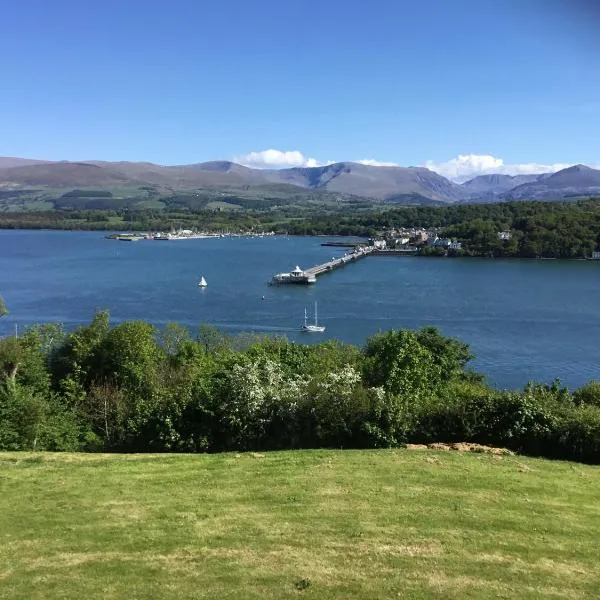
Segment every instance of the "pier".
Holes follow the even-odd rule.
[[[373,247],[362,247],[356,249],[352,252],[345,255],[322,264],[317,265],[305,270],[305,274],[317,276],[329,272],[344,266],[349,263],[365,257],[372,253],[376,249]]]
[[[365,247],[361,246],[355,248],[353,252],[347,253],[341,257],[333,259],[325,263],[319,264],[304,270],[297,266],[291,273],[280,273],[275,275],[271,280],[271,284],[315,284],[317,276],[327,273],[372,254],[377,249],[374,247]]]

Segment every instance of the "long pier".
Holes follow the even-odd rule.
[[[346,253],[343,257],[335,258],[327,262],[319,264],[304,270],[297,266],[291,273],[279,273],[272,277],[271,284],[302,284],[306,285],[316,283],[317,276],[330,272],[367,256],[375,251],[375,247],[364,247],[360,246],[355,248],[352,252]]]
[[[372,253],[376,249],[373,247],[367,247],[365,248],[358,248],[352,252],[345,255],[322,264],[316,265],[304,271],[308,276],[317,276],[332,271],[345,265],[365,257]]]
[[[307,285],[316,283],[318,276],[327,273],[368,256],[415,256],[419,253],[416,247],[412,247],[393,249],[384,249],[373,246],[363,246],[354,246],[354,250],[338,258],[334,258],[327,262],[303,270],[298,265],[291,273],[279,273],[272,277],[271,284],[298,284]]]

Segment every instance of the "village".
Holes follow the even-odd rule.
[[[400,251],[407,254],[411,253],[415,254],[421,252],[425,249],[435,249],[440,253],[459,253],[463,251],[462,243],[456,239],[447,237],[439,237],[443,228],[392,228],[382,232],[380,236],[369,240],[369,244],[373,246],[380,251]],[[505,241],[512,239],[512,233],[509,231],[497,231],[498,239]]]

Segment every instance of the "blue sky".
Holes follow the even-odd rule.
[[[536,170],[537,165],[600,164],[600,45],[594,33],[600,17],[592,2],[551,0],[429,0],[425,2],[394,0],[334,0],[126,1],[21,0],[3,4],[0,22],[0,155],[50,159],[146,160],[170,165],[233,158],[255,166],[305,164],[345,160],[368,160],[405,165],[427,165],[456,178],[463,172]]]

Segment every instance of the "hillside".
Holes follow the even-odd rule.
[[[88,161],[79,163],[65,162],[30,164],[0,168],[0,188],[16,189],[20,186],[37,186],[55,188],[78,188],[93,187],[101,189],[117,186],[135,188],[152,186],[159,195],[166,192],[183,191],[210,190],[214,192],[244,190],[258,186],[285,185],[287,193],[299,193],[304,191],[346,194],[377,200],[401,201],[405,198],[422,198],[426,201],[453,202],[466,197],[461,187],[427,169],[412,167],[374,167],[353,163],[339,163],[323,167],[270,170],[251,169],[228,161],[215,161],[190,165],[164,166],[148,163]]]
[[[222,194],[242,195],[245,199],[270,194],[285,202],[287,197],[303,195],[306,203],[311,204],[307,194],[318,204],[322,197],[317,194],[347,195],[374,203],[407,204],[426,204],[521,199],[557,199],[600,194],[600,171],[579,165],[553,174],[520,175],[514,176],[495,174],[478,176],[460,185],[423,167],[378,167],[349,162],[336,163],[319,167],[278,169],[254,169],[227,161],[215,161],[186,165],[164,166],[146,162],[67,161],[45,162],[14,158],[0,158],[0,210],[15,210],[15,206],[26,207],[29,203],[52,202],[74,189],[110,191],[121,204],[133,207],[138,200],[156,202],[175,193],[210,195],[212,200],[219,200]],[[19,199],[16,205],[9,201]]]
[[[0,169],[10,168],[14,167],[30,165],[35,164],[42,164],[49,161],[30,159],[21,158],[15,157],[0,157]]]
[[[575,165],[533,182],[522,184],[505,193],[502,198],[509,200],[536,199],[553,200],[563,198],[600,195],[600,171],[583,165]]]
[[[600,472],[594,467],[509,456],[423,450],[366,451],[315,451],[202,455],[156,455],[5,453],[0,458],[5,486],[0,497],[1,564],[0,597],[42,600],[155,598],[185,600],[200,598],[280,600],[288,598],[362,600],[377,598],[502,598],[523,600],[554,597],[577,600],[597,598],[600,576],[596,550],[600,532],[597,506]]]
[[[452,202],[465,197],[463,189],[458,185],[428,169],[417,167],[377,167],[348,162],[344,162],[321,167],[284,169],[277,171],[269,171],[269,179],[283,181],[307,188],[354,194],[386,200],[397,198],[404,195],[419,195],[427,199],[445,202]]]
[[[538,180],[542,175],[538,174],[526,175],[518,175],[514,176],[502,174],[488,174],[478,176],[463,183],[462,186],[473,198],[490,197],[495,197],[502,193],[512,189],[520,185]]]

